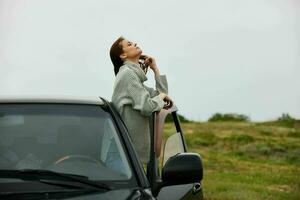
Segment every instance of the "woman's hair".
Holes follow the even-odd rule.
[[[123,52],[123,48],[121,44],[120,44],[124,39],[123,37],[119,37],[113,44],[110,49],[110,57],[112,62],[114,66],[114,72],[116,76],[118,72],[120,67],[123,65],[123,61],[120,57],[120,56]]]

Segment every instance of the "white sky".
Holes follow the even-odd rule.
[[[274,119],[286,112],[300,119],[300,0],[190,0],[185,1],[165,0],[148,1],[144,0],[125,1],[107,0],[0,0],[0,95],[56,95],[101,96],[109,100],[112,94],[114,79],[113,67],[109,57],[109,47],[121,35],[137,43],[146,54],[154,56],[161,72],[167,75],[169,86],[169,93],[177,105],[182,115],[194,120],[206,120],[215,112],[247,114],[254,121]],[[154,87],[153,73],[149,73],[146,84]]]

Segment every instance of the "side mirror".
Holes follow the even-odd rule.
[[[203,176],[203,169],[202,160],[199,154],[195,153],[179,153],[169,158],[166,163],[162,170],[162,185],[165,186],[184,184],[200,182],[202,180]]]

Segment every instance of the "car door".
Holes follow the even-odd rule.
[[[178,110],[176,106],[174,106],[169,110],[163,110],[156,116],[155,125],[155,139],[156,143],[155,146],[157,154],[159,170],[158,176],[162,175],[162,169],[168,159],[178,153],[182,153],[187,152],[187,147],[185,141],[184,136],[177,113]],[[174,186],[163,187],[159,192],[157,198],[159,200],[171,200],[182,199],[203,199],[202,189],[200,183],[191,183],[193,184],[172,185]],[[166,117],[170,123],[166,124],[165,125],[165,121]]]

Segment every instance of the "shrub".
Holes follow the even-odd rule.
[[[297,120],[289,115],[288,113],[283,113],[277,120],[276,122],[280,125],[282,126],[291,128],[294,127],[294,123],[295,124]]]
[[[183,116],[177,113],[179,119],[181,123],[192,122]],[[171,114],[168,114],[165,120],[165,122],[173,122],[173,119]]]
[[[236,114],[234,113],[226,114],[217,113],[215,114],[207,120],[210,122],[227,121],[243,122],[247,122],[251,120],[250,119],[248,116],[241,114]]]
[[[287,113],[282,113],[282,114],[278,119],[278,121],[294,121],[296,120]]]

